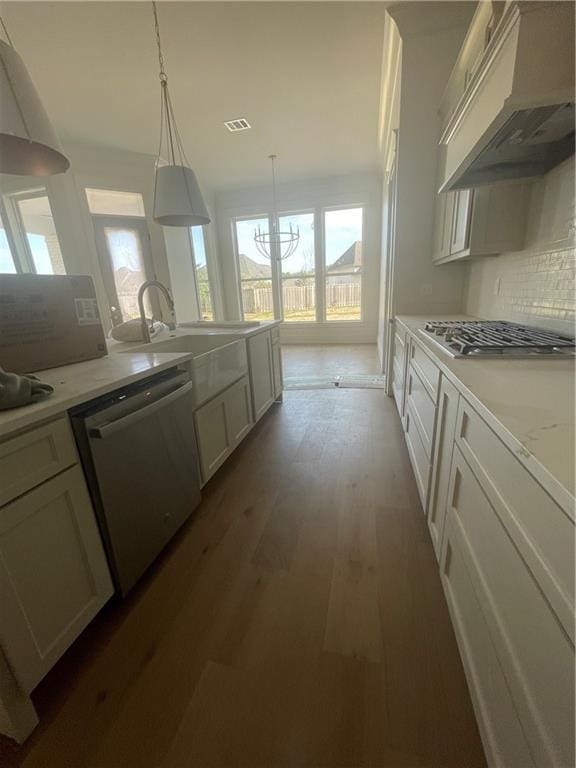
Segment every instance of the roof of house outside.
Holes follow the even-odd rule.
[[[334,263],[327,268],[327,273],[332,274],[346,272],[358,272],[362,265],[362,241],[355,241]]]

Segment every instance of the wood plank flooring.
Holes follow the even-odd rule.
[[[331,344],[327,345],[282,345],[283,368],[284,376],[288,378],[297,377],[317,377],[344,374],[376,374],[381,373],[378,362],[376,344],[358,344],[352,345]]]
[[[4,738],[0,745],[0,765],[30,768],[403,768],[473,768],[486,765],[431,546],[393,402],[381,390],[288,391],[282,406],[276,404],[206,488],[202,506],[128,600],[108,606],[33,694],[42,722],[25,746],[19,748]]]

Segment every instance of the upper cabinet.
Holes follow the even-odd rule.
[[[574,152],[574,4],[567,2],[488,2],[479,4],[446,88],[441,109],[443,124],[441,142],[445,150],[445,161],[439,186],[442,192],[474,188],[501,181],[541,176]]]
[[[530,183],[511,183],[438,193],[436,199],[433,261],[438,264],[520,250],[524,247],[525,230],[530,191]],[[443,172],[444,166],[441,159],[439,166],[439,177]]]

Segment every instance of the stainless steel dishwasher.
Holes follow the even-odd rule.
[[[200,502],[201,496],[193,414],[194,408],[193,384],[186,373],[172,369],[93,401],[71,412],[71,421],[118,592],[125,596]]]

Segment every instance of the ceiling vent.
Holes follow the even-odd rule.
[[[244,118],[236,118],[236,119],[225,121],[224,124],[230,132],[235,132],[247,130],[251,128],[251,126],[248,121]]]

